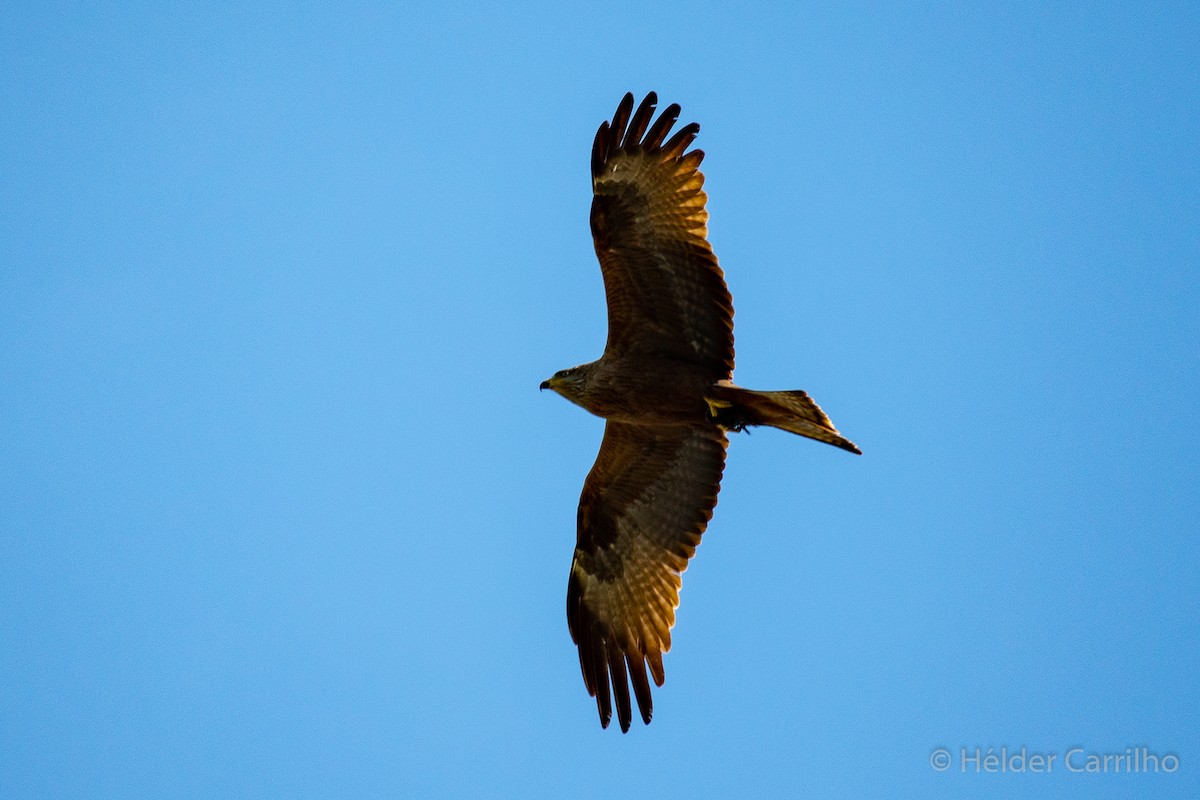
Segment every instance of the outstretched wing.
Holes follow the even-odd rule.
[[[602,726],[608,727],[614,696],[621,730],[627,732],[631,720],[630,683],[644,721],[649,724],[653,710],[646,666],[658,687],[665,681],[661,655],[669,649],[683,571],[698,545],[716,504],[728,440],[717,426],[698,428],[635,425],[608,421],[597,459],[585,482],[578,510],[577,542],[568,585],[567,614],[571,637],[578,647],[583,678],[589,694],[596,697]]]
[[[712,370],[714,380],[731,377],[733,368],[732,301],[716,258],[706,238],[708,214],[700,164],[704,155],[701,150],[686,151],[700,129],[696,123],[687,124],[664,142],[681,109],[672,103],[651,126],[657,95],[649,93],[632,116],[633,96],[626,93],[611,122],[602,123],[595,138],[591,163],[594,195],[591,211],[591,227],[605,285],[610,323],[606,354],[651,354],[699,364]]]

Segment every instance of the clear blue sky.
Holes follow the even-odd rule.
[[[1196,797],[1200,792],[1200,556],[1197,539],[1200,247],[1200,15],[1194,3],[805,6],[779,3],[714,13],[695,3],[323,8],[40,4],[5,11],[0,43],[0,797],[255,797]],[[651,727],[601,731],[566,630],[564,600],[578,495],[603,423],[537,386],[555,370],[597,357],[605,339],[605,306],[587,224],[590,139],[624,92],[653,90],[701,124],[713,242],[734,294],[740,384],[808,390],[866,454],[860,458],[772,430],[734,438],[716,517],[684,581],[681,611]],[[1062,760],[1144,747],[1180,759],[1175,774],[1070,774]],[[1051,774],[962,772],[964,747],[1057,754]],[[929,764],[939,746],[953,759],[944,773]]]

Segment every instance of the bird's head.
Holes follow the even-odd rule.
[[[556,372],[552,377],[540,384],[540,390],[551,389],[565,398],[577,404],[582,405],[582,396],[586,390],[589,373],[588,369],[591,365],[585,364]]]

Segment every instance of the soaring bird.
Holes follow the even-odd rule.
[[[612,119],[599,125],[591,155],[593,198],[589,220],[604,281],[608,312],[608,341],[599,360],[557,372],[541,385],[607,421],[599,453],[585,481],[577,512],[577,539],[567,589],[567,618],[588,693],[595,698],[602,727],[609,726],[614,698],[621,731],[628,731],[632,717],[630,686],[645,724],[652,719],[651,677],[660,688],[664,683],[663,654],[669,650],[682,575],[712,516],[723,471],[728,432],[765,424],[860,454],[860,450],[840,434],[817,404],[804,391],[752,391],[733,385],[734,352],[731,297],[707,237],[707,215],[701,149],[690,149],[700,127],[690,122],[667,138],[682,109],[673,103],[652,122],[658,98],[650,92],[635,110],[633,94],[625,94]]]

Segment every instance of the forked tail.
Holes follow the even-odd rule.
[[[860,455],[861,450],[840,434],[818,405],[803,391],[753,391],[722,382],[713,387],[710,395],[706,398],[713,420],[727,429],[739,431],[748,426],[767,425],[830,444]]]

